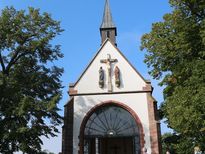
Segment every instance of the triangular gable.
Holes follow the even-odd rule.
[[[132,70],[136,73],[136,77],[138,76],[145,86],[148,82],[149,84],[149,82],[145,80],[142,76],[136,69],[127,59],[118,48],[114,45],[112,43],[108,38],[101,46],[100,48],[94,57],[86,68],[77,81],[72,87],[77,90],[78,90],[80,89],[76,89],[80,83],[82,79],[85,75],[86,73],[93,64],[94,63],[96,58],[101,54],[101,52],[105,46],[109,43],[111,44],[112,48],[114,48],[115,52],[116,50],[117,52],[122,58],[123,59],[125,60],[128,65],[128,67],[132,68]],[[84,80],[84,83],[85,81],[88,82],[91,84],[93,82],[97,82],[98,84],[98,81],[91,81],[89,82],[89,77],[88,80]],[[106,92],[106,88],[103,89],[105,90],[101,90],[98,92]],[[88,83],[87,86],[86,84],[84,85],[88,87],[86,88],[90,88],[89,87]],[[99,74],[94,74],[92,75],[90,75],[90,77],[94,75],[96,75],[95,76]],[[96,92],[96,89],[94,89],[92,90]],[[95,73],[97,72],[99,71],[95,71]],[[98,88],[97,92],[99,90]]]

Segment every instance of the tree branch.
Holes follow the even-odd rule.
[[[2,69],[2,72],[5,73],[5,66],[3,60],[3,58],[0,51],[0,61]]]
[[[16,51],[8,64],[5,69],[5,71],[8,75],[9,73],[9,71],[13,64],[15,64],[18,60],[19,59],[23,56],[26,55],[26,52],[19,55],[20,51],[21,51],[23,46],[28,40],[28,38],[24,38],[20,44],[16,49]]]
[[[194,4],[190,2],[186,2],[185,5],[187,5],[193,15],[196,15],[200,20],[203,19],[203,15],[199,13],[195,10],[195,6],[197,5],[196,3]],[[196,6],[198,7],[200,6]]]
[[[22,57],[26,55],[28,53],[25,52],[19,55],[17,53],[14,58],[13,56],[11,60],[9,63],[6,68],[5,72],[8,74],[9,74],[9,71],[12,66],[13,65]],[[18,53],[19,53],[19,52],[18,51]]]
[[[8,75],[9,74],[9,70],[14,63],[15,60],[16,62],[15,58],[16,59],[20,51],[21,50],[17,50],[14,54],[7,66],[6,65],[5,71]]]

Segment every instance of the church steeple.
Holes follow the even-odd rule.
[[[109,0],[106,0],[105,5],[103,19],[100,29],[101,36],[101,40],[102,44],[108,37],[110,39],[112,43],[116,44],[116,42],[117,30],[115,25],[112,19],[112,16],[109,3]]]

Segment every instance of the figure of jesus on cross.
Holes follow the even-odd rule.
[[[107,59],[103,59],[99,62],[107,64],[108,70],[108,92],[112,92],[113,91],[112,84],[112,63],[115,63],[119,61],[116,59],[111,59],[111,55],[109,54],[107,54]]]

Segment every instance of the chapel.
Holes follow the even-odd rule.
[[[69,92],[70,100],[66,103],[64,113],[64,124],[62,133],[62,154],[161,154],[160,133],[160,125],[157,110],[157,103],[152,94],[153,89],[149,80],[144,79],[142,75],[137,70],[128,60],[118,48],[116,39],[117,35],[117,29],[113,21],[110,7],[109,0],[106,0],[105,5],[102,23],[100,27],[101,43],[99,50],[89,64],[77,81],[73,84],[69,84]]]

